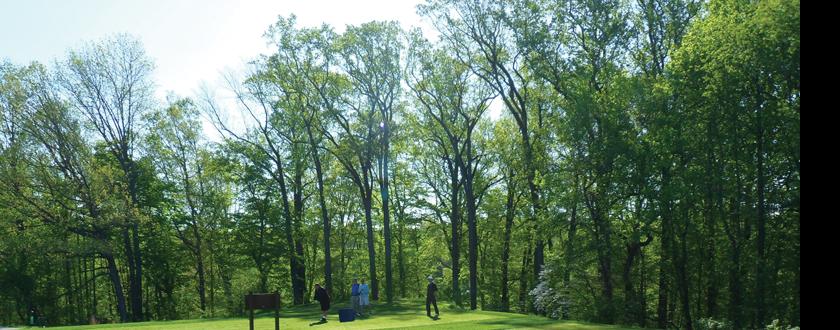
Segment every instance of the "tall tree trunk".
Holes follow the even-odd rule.
[[[745,290],[743,282],[743,270],[741,257],[743,252],[743,245],[748,239],[749,235],[749,231],[743,223],[744,219],[741,210],[741,206],[744,199],[744,190],[740,178],[736,178],[736,187],[737,191],[729,203],[732,207],[731,213],[729,216],[730,222],[727,227],[727,235],[730,244],[729,287],[730,291],[729,312],[729,318],[733,322],[733,328],[745,328],[744,312]]]
[[[677,282],[680,295],[683,318],[683,328],[690,330],[693,330],[693,323],[691,315],[690,304],[688,270],[687,272],[688,264],[687,235],[687,229],[683,229],[681,234],[680,251],[680,257],[675,263],[678,278]],[[684,221],[688,221],[687,217]]]
[[[98,315],[98,300],[97,289],[96,258],[92,257],[90,265],[91,269],[91,288],[92,304],[91,309],[93,317],[94,316]],[[123,310],[125,310],[125,306],[123,306]],[[121,289],[121,284],[119,286]],[[109,271],[111,270],[109,267]],[[123,300],[124,303],[124,297]]]
[[[464,186],[467,211],[468,230],[469,240],[469,256],[470,278],[470,309],[474,311],[477,307],[477,298],[478,290],[477,285],[478,271],[477,267],[478,255],[478,240],[476,218],[476,203],[473,191],[473,174],[471,170],[467,170]]]
[[[233,300],[232,277],[232,272],[226,271],[228,267],[218,267],[219,277],[222,285],[222,289],[225,299],[226,306],[228,306],[228,312],[231,313],[231,306],[233,306]]]
[[[302,178],[304,170],[301,162],[297,164],[294,169],[293,204],[293,226],[294,240],[296,267],[294,280],[297,281],[294,294],[296,301],[300,304],[305,303],[308,296],[305,294],[306,290],[306,273],[303,242],[303,236],[301,232],[302,221],[304,205],[303,196],[303,187]]]
[[[347,282],[346,272],[348,260],[347,253],[347,226],[345,222],[345,213],[342,212],[339,218],[341,222],[339,237],[340,243],[340,265],[341,279],[343,282]],[[344,294],[345,290],[341,290],[341,293]]]
[[[315,163],[318,187],[319,201],[323,226],[324,244],[324,251],[325,265],[324,272],[325,284],[328,292],[333,293],[331,253],[330,241],[331,233],[331,221],[329,217],[324,192],[323,176],[320,158],[318,154],[316,146],[313,145],[313,156]]]
[[[126,259],[126,264],[128,268],[128,286],[129,302],[132,316],[124,321],[132,321],[136,320],[137,314],[136,315],[135,305],[137,304],[136,297],[134,290],[134,285],[137,281],[135,267],[135,255],[133,249],[133,240],[131,230],[131,225],[128,225],[122,229],[123,243],[123,247],[125,251]]]
[[[706,299],[705,303],[706,311],[706,315],[713,318],[716,316],[718,287],[717,279],[716,258],[715,248],[716,246],[717,225],[716,218],[718,210],[717,199],[715,198],[716,188],[719,185],[717,181],[721,179],[715,168],[716,161],[713,146],[716,142],[715,129],[709,127],[707,137],[711,140],[707,142],[706,163],[705,174],[708,179],[705,184],[705,195],[703,211],[705,220],[704,225],[706,239],[704,243],[705,245],[703,262],[707,265],[703,273],[706,277]]]
[[[79,269],[80,275],[79,279],[82,286],[81,300],[79,303],[82,307],[83,312],[79,315],[81,323],[83,324],[90,314],[90,304],[91,298],[90,293],[90,289],[88,281],[88,276],[87,257],[81,256],[79,264]]]
[[[206,312],[205,268],[202,247],[202,238],[198,226],[198,222],[196,221],[197,213],[194,211],[192,213],[193,220],[192,221],[193,243],[194,241],[193,253],[196,260],[196,267],[198,278],[198,289],[200,304],[200,308],[202,312]]]
[[[325,284],[327,291],[331,294],[333,293],[331,253],[330,243],[331,231],[331,221],[328,212],[324,191],[323,173],[321,159],[317,143],[314,138],[311,121],[306,121],[306,131],[311,150],[311,154],[315,165],[321,220],[322,218],[324,241],[324,256],[325,260],[324,275]]]
[[[734,241],[730,241],[731,255],[731,264],[729,268],[729,286],[730,292],[729,313],[729,317],[732,321],[735,328],[743,328],[744,324],[743,323],[743,286],[741,280],[743,274],[741,272],[740,262],[741,249],[738,243]]]
[[[210,312],[209,314],[210,318],[214,318],[215,306],[215,293],[216,281],[215,272],[213,271],[216,266],[214,263],[215,259],[215,254],[212,243],[208,243],[209,259],[209,266],[208,266],[210,278],[209,281],[209,306]]]
[[[385,277],[386,282],[385,291],[388,303],[392,303],[394,299],[392,263],[392,254],[391,247],[392,243],[390,217],[389,184],[389,177],[388,173],[389,167],[390,139],[390,123],[382,126],[383,132],[383,154],[381,162],[380,196],[382,201],[383,223],[383,229],[385,256]]]
[[[405,223],[406,219],[405,212],[405,206],[396,187],[397,180],[396,177],[397,168],[391,173],[393,177],[392,181],[395,185],[394,193],[395,219],[397,231],[396,235],[397,245],[397,259],[399,275],[399,279],[400,297],[406,297],[406,264],[404,248]]]
[[[647,273],[646,254],[643,250],[640,255],[640,280],[639,289],[637,294],[639,298],[639,302],[637,313],[636,311],[637,318],[636,322],[640,327],[645,328],[647,325],[648,319],[646,291],[647,293]]]
[[[130,224],[126,230],[131,234],[128,244],[132,246],[126,250],[129,261],[129,296],[131,303],[132,321],[143,321],[142,282],[142,256],[140,248],[139,227],[139,220],[135,214],[128,215]],[[141,206],[139,201],[137,181],[138,174],[136,165],[129,154],[127,148],[120,148],[120,152],[118,159],[128,182],[128,193],[130,198],[131,206],[139,212]],[[129,238],[126,233],[125,238]]]
[[[365,216],[367,240],[369,260],[369,275],[370,277],[372,300],[379,300],[379,294],[378,281],[376,271],[376,258],[371,211],[372,205],[372,190],[370,187],[370,169],[362,168],[364,180],[363,185],[359,187],[361,191],[363,204],[365,209]]]
[[[669,303],[668,299],[669,295],[668,278],[667,280],[668,268],[666,260],[664,258],[660,260],[659,267],[658,297],[657,312],[657,328],[664,329],[668,326],[668,309]],[[665,254],[664,249],[662,254]]]
[[[671,260],[671,245],[673,232],[672,215],[672,207],[670,198],[665,192],[661,192],[660,201],[662,229],[660,245],[659,277],[657,317],[657,328],[663,329],[668,327],[669,323],[670,288],[669,286],[670,282],[668,277]],[[665,187],[670,186],[670,171],[666,168],[661,170],[662,180],[661,186]]]
[[[526,171],[532,209],[531,220],[535,230],[535,242],[533,252],[533,284],[536,285],[539,281],[539,275],[543,268],[544,264],[544,242],[540,228],[538,228],[540,217],[544,215],[540,198],[540,192],[536,182],[536,173],[537,171],[533,153],[533,147],[528,130],[527,117],[527,110],[521,114],[522,118],[522,122],[520,125],[520,132],[522,136],[525,158]]]
[[[515,204],[515,188],[513,184],[514,180],[513,175],[513,170],[508,171],[507,193],[505,213],[505,226],[503,243],[502,258],[501,283],[501,310],[507,312],[510,310],[509,283],[510,242],[511,238],[512,228],[515,216],[515,212],[514,208]]]
[[[626,249],[627,253],[623,268],[622,277],[624,283],[625,305],[625,315],[627,316],[625,319],[628,323],[633,320],[637,320],[638,316],[634,315],[638,310],[637,306],[640,304],[640,297],[637,295],[633,285],[632,276],[632,271],[633,265],[636,259],[641,253],[641,249],[647,241],[645,242],[633,241],[627,244]]]
[[[530,287],[528,285],[529,276],[528,275],[528,270],[530,263],[530,256],[532,252],[532,244],[530,240],[529,240],[526,248],[523,255],[522,264],[520,271],[520,277],[519,282],[520,286],[519,297],[519,308],[521,312],[526,312],[531,309],[531,305],[530,300],[528,297],[528,292],[530,291]]]
[[[198,289],[200,304],[200,308],[203,313],[206,312],[206,297],[205,274],[205,268],[202,253],[198,251],[197,259],[197,263],[196,268],[197,266],[198,280]]]
[[[399,273],[399,277],[400,297],[406,297],[406,276],[405,278],[406,270],[405,260],[404,245],[404,228],[401,223],[398,228],[397,239],[397,260]],[[399,219],[398,222],[402,222],[402,219]]]
[[[284,227],[288,258],[289,258],[290,278],[292,286],[293,298],[293,305],[301,304],[303,301],[302,297],[298,297],[299,288],[298,287],[297,271],[298,267],[297,262],[297,256],[294,248],[295,246],[292,229],[291,218],[287,218]],[[264,284],[260,284],[263,291],[267,290]]]
[[[600,203],[604,203],[597,197],[588,197],[586,203],[595,226],[596,251],[598,258],[598,270],[601,283],[601,301],[599,302],[598,315],[599,321],[610,324],[615,323],[615,310],[613,298],[612,263],[611,228],[607,221],[602,213]]]
[[[72,265],[72,261],[69,255],[65,254],[64,257],[64,265],[63,280],[64,292],[65,296],[64,298],[64,302],[70,311],[68,314],[72,315],[75,314],[75,307],[76,307],[73,303],[73,298],[75,297],[75,293],[73,289],[73,277],[74,277],[71,273],[73,268]],[[65,237],[65,244],[69,243]]]
[[[135,218],[132,228],[132,238],[134,255],[135,275],[135,280],[132,284],[131,292],[132,300],[132,312],[134,321],[143,321],[144,319],[143,310],[142,287],[142,280],[143,276],[142,271],[142,255],[140,247],[139,230],[138,220]]]
[[[757,124],[756,138],[757,142],[756,151],[756,162],[757,182],[756,187],[757,199],[757,229],[758,233],[756,245],[757,251],[756,292],[755,305],[756,303],[756,325],[761,326],[765,325],[767,320],[766,314],[767,308],[765,299],[767,287],[767,264],[768,262],[766,254],[766,181],[765,156],[766,150],[764,140],[764,102],[760,99],[758,103],[758,108],[756,116]],[[762,89],[759,84],[758,95],[762,95]]]
[[[566,243],[565,254],[565,260],[566,268],[563,274],[563,288],[564,300],[565,298],[568,302],[570,298],[571,282],[571,273],[575,263],[575,254],[576,234],[578,222],[577,215],[578,202],[576,197],[572,204],[570,224],[569,225],[568,239]],[[569,304],[564,304],[562,308],[562,318],[567,320],[570,319]]]
[[[801,305],[800,307],[801,299],[801,286],[800,282],[801,278],[800,263],[800,251],[797,247],[796,253],[795,264],[795,280],[794,298],[791,318],[791,324],[794,326],[800,326]],[[799,235],[797,230],[797,242],[799,242]]]
[[[303,303],[303,297],[302,295],[304,288],[299,287],[301,279],[298,278],[299,262],[295,247],[296,247],[293,235],[293,219],[288,200],[288,191],[282,164],[278,164],[277,170],[274,174],[274,179],[280,185],[281,202],[283,210],[285,239],[287,248],[287,253],[289,261],[290,274],[290,278],[292,286],[293,298],[293,304],[297,305]]]
[[[452,296],[453,300],[457,306],[461,306],[462,302],[460,292],[460,243],[461,221],[461,213],[459,195],[460,180],[458,176],[458,168],[449,164],[450,176],[450,185],[451,189],[450,200],[450,213],[451,237],[450,248],[452,268]]]
[[[121,279],[113,255],[105,253],[101,253],[102,257],[106,260],[110,279],[113,287],[117,304],[117,310],[121,322],[125,322],[129,319],[126,307],[125,297],[123,291]]]

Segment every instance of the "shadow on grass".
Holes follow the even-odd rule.
[[[639,329],[637,328],[591,324],[585,322],[561,321],[530,315],[486,311],[464,312],[454,309],[444,309],[444,318],[431,318],[426,316],[426,311],[422,302],[411,302],[391,304],[377,304],[370,310],[374,315],[357,319],[363,322],[367,328],[389,329],[449,329],[454,330],[527,328],[536,329],[595,330]],[[147,326],[151,329],[169,328],[174,329],[210,329],[218,327],[233,329],[240,325],[248,325],[247,317],[240,317],[153,322],[132,324],[131,327]],[[326,322],[312,322],[320,318],[320,309],[317,303],[297,306],[290,306],[281,310],[280,315],[282,324],[297,327],[326,325]],[[338,309],[345,308],[347,303],[334,304],[329,317],[335,324],[318,328],[323,329],[341,327],[336,318]],[[259,311],[254,318],[258,318],[273,323],[274,311]],[[109,329],[126,327],[126,324],[111,324],[92,327],[82,327],[78,329]],[[211,322],[230,320],[237,324],[222,324],[216,325]]]
[[[408,313],[392,314],[385,316],[388,320],[401,322],[402,321],[414,321],[420,319],[424,317],[430,320],[436,321],[440,319],[439,317],[434,317],[426,316],[421,313],[417,312],[418,313],[411,312],[413,313]]]
[[[490,328],[525,328],[548,329],[579,330],[612,329],[629,329],[624,327],[616,325],[606,325],[590,324],[585,322],[569,321],[561,321],[544,318],[532,317],[522,317],[520,318],[498,318],[476,321],[475,324]]]
[[[559,327],[557,321],[547,319],[543,320],[531,318],[499,318],[497,319],[493,319],[477,321],[476,324],[491,326],[514,327],[525,327],[543,329],[555,329]],[[567,328],[571,330],[576,328]]]
[[[322,321],[314,322],[309,324],[310,327],[313,326],[325,324],[328,322],[325,320],[320,320]]]
[[[629,328],[613,325],[605,325],[589,324],[584,322],[568,321],[562,321],[523,316],[519,317],[504,317],[506,316],[478,320],[458,321],[458,316],[455,315],[448,318],[448,322],[435,323],[435,325],[417,325],[405,327],[390,328],[393,329],[426,329],[447,330],[486,329],[540,329],[585,330],[601,330],[640,329],[638,328]],[[438,320],[430,318],[431,322]]]

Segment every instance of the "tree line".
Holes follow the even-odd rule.
[[[122,34],[84,44],[51,64],[2,62],[0,76],[0,323],[24,323],[33,311],[57,325],[242,315],[244,293],[280,291],[284,304],[308,304],[313,283],[322,283],[338,300],[348,297],[351,278],[368,277],[373,300],[388,303],[422,296],[425,276],[436,276],[443,297],[464,308],[537,313],[550,317],[662,328],[702,328],[714,323],[737,329],[763,327],[775,319],[790,325],[800,325],[800,6],[797,0],[638,0],[634,1],[532,0],[429,0],[417,9],[434,27],[438,36],[431,40],[418,29],[404,30],[398,22],[371,22],[339,29],[328,25],[302,27],[293,16],[281,16],[264,34],[273,52],[252,59],[243,71],[224,75],[225,88],[155,99],[154,63],[136,38]]]

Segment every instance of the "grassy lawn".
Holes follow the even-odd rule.
[[[280,329],[310,329],[314,330],[329,329],[488,329],[558,329],[581,330],[614,329],[632,329],[615,326],[597,325],[571,321],[558,321],[541,317],[510,313],[479,311],[461,311],[442,309],[440,319],[433,320],[425,316],[425,306],[418,303],[406,303],[389,306],[378,306],[374,308],[373,315],[353,322],[339,323],[336,312],[339,306],[333,308],[328,322],[323,324],[317,323],[319,313],[316,305],[302,306],[281,310]],[[162,322],[152,322],[87,326],[60,327],[54,329],[133,329],[140,330],[163,329],[248,329],[248,318],[229,318],[222,319],[186,320]],[[274,319],[269,313],[261,313],[255,320],[255,329],[274,329]]]

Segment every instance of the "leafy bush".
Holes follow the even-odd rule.
[[[697,328],[701,330],[725,330],[732,329],[732,327],[727,320],[715,320],[709,317],[710,318],[702,318],[697,321]]]
[[[797,327],[790,327],[781,323],[778,319],[774,319],[766,328],[768,330],[800,330],[800,327],[796,326]]]
[[[539,281],[536,287],[529,292],[529,295],[533,298],[534,307],[537,311],[542,313],[551,318],[558,319],[562,316],[562,311],[564,306],[568,306],[568,297],[561,292],[552,288],[551,280],[552,270],[550,267],[544,267],[539,276]]]

